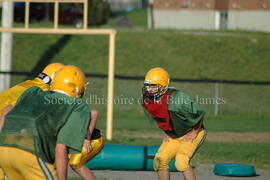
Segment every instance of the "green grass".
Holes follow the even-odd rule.
[[[222,143],[206,142],[201,148],[194,158],[194,162],[212,164],[220,162],[237,163],[243,163],[253,165],[257,168],[270,169],[270,153],[269,155],[270,144],[268,143]]]
[[[134,30],[118,30],[116,42],[116,65],[115,70],[117,74],[125,75],[142,76],[152,67],[159,66],[166,68],[170,72],[171,77],[180,78],[201,78],[208,79],[212,78],[242,80],[269,80],[269,72],[270,74],[268,57],[270,57],[269,47],[270,35],[252,35],[245,37],[240,36],[238,37],[188,35],[182,34],[176,31],[160,30],[153,31],[149,30],[142,30],[138,31]],[[105,36],[85,35],[71,36],[66,42],[61,35],[15,35],[14,39],[13,70],[30,70],[42,56],[48,56],[50,61],[59,61],[65,63],[72,63],[81,67],[85,72],[98,73],[107,73],[107,56],[108,38]],[[256,43],[252,42],[252,39],[257,39]],[[57,49],[57,45],[61,47]]]
[[[123,30],[119,30],[116,43],[116,65],[115,70],[116,74],[125,75],[143,76],[151,68],[155,66],[161,66],[166,68],[170,72],[171,77],[186,78],[212,78],[246,80],[261,80],[265,81],[269,80],[269,64],[268,57],[270,57],[269,45],[270,35],[253,35],[242,37],[243,36],[236,37],[184,35],[175,31],[151,31],[147,30],[139,31],[134,30],[130,31]],[[74,64],[80,66],[84,72],[107,74],[107,54],[108,38],[104,36],[72,36],[50,35],[15,35],[12,68],[17,71],[33,71],[40,72],[47,63],[59,61],[68,64]],[[223,114],[235,115],[239,114],[247,116],[254,115],[270,115],[267,108],[270,101],[269,93],[269,86],[235,85],[220,85],[220,98],[225,98],[226,104],[220,106],[220,113]],[[207,98],[214,98],[213,84],[193,83],[174,83],[173,81],[171,85],[188,93],[195,99],[198,97]],[[117,80],[115,87],[115,94],[119,97],[123,96],[135,98],[139,97],[142,81],[131,81]],[[106,80],[100,80],[93,78],[89,78],[90,84],[89,88],[91,93],[102,95],[106,95]],[[202,104],[208,113],[213,114],[213,104]],[[13,84],[25,79],[25,77],[14,76],[13,80]],[[252,45],[250,38],[256,38],[260,39],[257,43]],[[253,46],[247,48],[247,43]],[[175,32],[172,39],[171,32]],[[124,108],[133,108],[131,105]]]
[[[269,118],[264,117],[260,117],[254,116],[255,117],[232,116],[207,116],[205,119],[205,124],[207,131],[212,132],[225,132],[223,131],[230,132],[270,132],[269,127]],[[119,115],[115,112],[114,123],[115,130],[120,132],[125,131],[131,131],[141,133],[159,133],[159,130],[155,122],[151,122],[142,115],[136,117],[138,118],[132,118],[128,113]],[[105,130],[105,117],[104,119],[101,117],[98,125],[100,128]]]
[[[151,68],[155,66],[165,67],[170,73],[171,77],[184,78],[204,78],[208,79],[212,78],[246,80],[261,80],[265,81],[269,80],[270,71],[268,67],[270,54],[269,48],[270,34],[264,33],[247,33],[244,37],[241,31],[237,37],[237,32],[227,33],[230,36],[217,35],[213,36],[193,35],[182,34],[182,31],[172,30],[150,30],[142,29],[138,30],[134,29],[129,30],[120,29],[118,31],[116,45],[116,63],[115,70],[116,74],[125,75],[143,76]],[[84,72],[107,74],[108,44],[106,36],[90,35],[91,36],[81,35],[64,36],[58,35],[35,35],[15,34],[14,39],[13,60],[12,69],[16,71],[31,71],[40,72],[47,63],[54,62],[59,62],[78,65]],[[270,102],[269,86],[235,85],[220,85],[220,98],[223,98],[227,103],[220,105],[220,113],[223,115],[241,115],[245,117],[254,116],[269,116],[268,106]],[[213,84],[194,83],[178,83],[172,82],[172,86],[182,90],[190,94],[195,100],[198,98],[214,98],[214,88]],[[134,81],[116,80],[115,93],[116,97],[125,97],[138,99],[140,95],[142,81]],[[90,85],[87,94],[95,94],[106,97],[107,80],[103,79],[89,78]],[[133,105],[117,105],[114,107],[137,114],[139,110],[139,106],[135,104]],[[211,104],[200,103],[209,115],[213,114],[213,104]],[[13,76],[12,80],[12,84],[22,81],[26,77],[18,76]],[[91,107],[106,111],[106,105],[100,106],[93,104]]]
[[[238,31],[206,31],[194,30],[188,31],[178,30],[146,30],[147,16],[146,10],[136,10],[129,13],[113,13],[111,18],[108,24],[103,26],[107,28],[115,27],[115,23],[116,19],[123,15],[127,17],[134,26],[130,29],[117,29],[116,50],[116,74],[142,76],[152,67],[159,66],[166,68],[170,72],[171,77],[180,78],[203,78],[208,79],[213,78],[243,80],[255,80],[270,81],[268,74],[270,74],[268,57],[270,57],[269,45],[270,39],[270,33],[265,33]],[[98,73],[107,73],[107,56],[108,38],[104,36],[94,35],[74,35],[69,38],[64,38],[60,35],[18,35],[16,34],[14,38],[13,69],[30,71],[38,60],[45,59],[49,61],[60,61],[64,63],[71,63],[82,67],[85,72]],[[53,23],[45,22],[35,24],[31,24],[31,27],[49,27]],[[22,26],[18,22],[15,26]]]
[[[231,132],[270,132],[269,128],[266,127],[270,127],[270,121],[269,117],[251,116],[220,116],[214,117],[216,116],[209,116],[211,117],[207,118],[205,123],[206,125],[207,130],[213,132],[220,132],[224,131]]]

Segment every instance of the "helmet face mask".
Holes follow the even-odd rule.
[[[77,89],[77,93],[80,94],[79,98],[83,98],[83,96],[84,96],[87,89],[87,87],[89,84],[89,82],[86,82],[84,86],[84,89],[82,93],[79,93],[79,89]]]
[[[162,95],[166,92],[167,88],[158,84],[152,84],[144,83],[144,85],[142,89],[142,93],[144,97],[144,98],[154,101],[158,101]]]

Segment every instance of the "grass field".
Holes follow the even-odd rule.
[[[143,76],[150,67],[161,66],[167,69],[170,73],[171,77],[186,78],[203,78],[207,79],[211,78],[244,80],[269,80],[269,75],[268,60],[270,54],[269,49],[270,35],[266,34],[253,34],[245,36],[230,36],[230,32],[227,36],[221,36],[187,35],[177,31],[167,30],[125,30],[119,29],[116,42],[116,74],[125,75]],[[14,59],[19,59],[25,63],[21,64],[13,64],[13,70],[25,70],[30,71],[35,65],[37,61],[45,61],[44,59],[52,61],[61,61],[65,63],[72,63],[82,67],[85,72],[98,73],[106,74],[107,70],[107,37],[103,36],[72,36],[50,35],[15,35],[14,42]]]
[[[150,30],[146,29],[145,11],[136,11],[125,16],[134,24],[132,29],[118,28],[116,44],[116,63],[115,72],[120,75],[143,76],[151,67],[160,66],[166,68],[174,78],[189,78],[246,80],[269,81],[270,33],[228,31],[224,32],[200,31]],[[84,72],[106,74],[107,70],[108,38],[104,36],[91,36],[31,35],[16,35],[14,37],[13,61],[12,66],[13,71],[29,71],[39,73],[46,64],[53,62],[61,62],[67,64],[75,64],[82,68]],[[213,104],[201,104],[207,112],[205,126],[209,132],[252,132],[256,133],[269,132],[270,120],[269,108],[270,98],[270,86],[240,85],[222,85],[220,87],[220,97],[225,98],[226,104],[220,105],[220,116],[213,116]],[[115,96],[119,99],[129,98],[135,100],[130,104],[116,103],[114,113],[114,140],[108,143],[134,145],[159,145],[161,142],[161,132],[154,123],[149,122],[143,114],[137,101],[140,95],[142,81],[116,80],[115,89]],[[195,158],[195,163],[236,162],[252,164],[259,168],[265,168],[270,169],[270,143],[259,143],[254,141],[246,142],[206,142]],[[172,82],[173,86],[186,92],[196,99],[196,97],[212,98],[214,93],[214,84],[193,83],[180,83]],[[85,97],[87,101],[93,95],[106,99],[107,85],[107,80],[89,77],[90,84]],[[90,103],[91,108],[99,110],[100,116],[97,126],[105,132],[106,103]],[[116,27],[115,23],[118,16],[114,15],[106,27]],[[25,79],[25,76],[12,76],[13,84]],[[140,134],[154,134],[148,137],[140,137]]]
[[[125,75],[143,76],[149,69],[155,66],[161,66],[166,68],[170,72],[171,77],[184,78],[201,78],[208,79],[213,78],[243,80],[260,80],[265,81],[269,80],[269,71],[268,64],[270,35],[257,33],[252,34],[250,33],[246,36],[226,36],[214,36],[186,35],[176,31],[172,38],[172,31],[164,30],[153,31],[147,30],[126,30],[120,29],[118,32],[116,46],[116,74]],[[47,63],[59,61],[68,64],[75,64],[82,68],[84,72],[106,74],[107,72],[107,37],[97,36],[71,36],[49,35],[15,35],[14,43],[13,64],[13,70],[39,72]],[[221,106],[221,112],[225,114],[241,114],[250,115],[254,114],[259,115],[269,114],[267,109],[269,102],[269,86],[235,85],[221,85],[220,90],[220,96],[226,98],[227,104]],[[172,83],[173,86],[191,94],[195,99],[197,95],[201,97],[214,97],[213,84]],[[115,92],[117,97],[126,96],[138,97],[140,93],[141,81],[128,81],[121,80],[116,81]],[[90,79],[89,92],[101,95],[106,95],[106,80]],[[253,47],[246,46],[251,43],[250,38],[256,38],[261,39]],[[205,105],[206,110],[212,113],[214,108],[210,105]],[[13,78],[14,83],[24,79],[23,77]],[[216,44],[216,41],[220,41],[220,45]]]
[[[211,164],[219,162],[240,163],[252,164],[253,165],[258,168],[270,168],[270,157],[268,152],[270,147],[270,143],[241,143],[237,142],[231,143],[206,142],[194,159],[194,162],[207,163]]]

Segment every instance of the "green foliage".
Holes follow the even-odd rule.
[[[110,13],[110,4],[105,0],[90,0],[88,1],[89,9],[88,7],[89,13],[89,17],[90,25],[93,26],[101,25],[107,23]]]

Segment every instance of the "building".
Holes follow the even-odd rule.
[[[148,22],[149,27],[158,28],[188,29],[193,29],[222,30],[222,29],[237,30],[267,31],[270,32],[270,0],[152,0],[152,4],[148,7],[150,7],[148,15]]]

